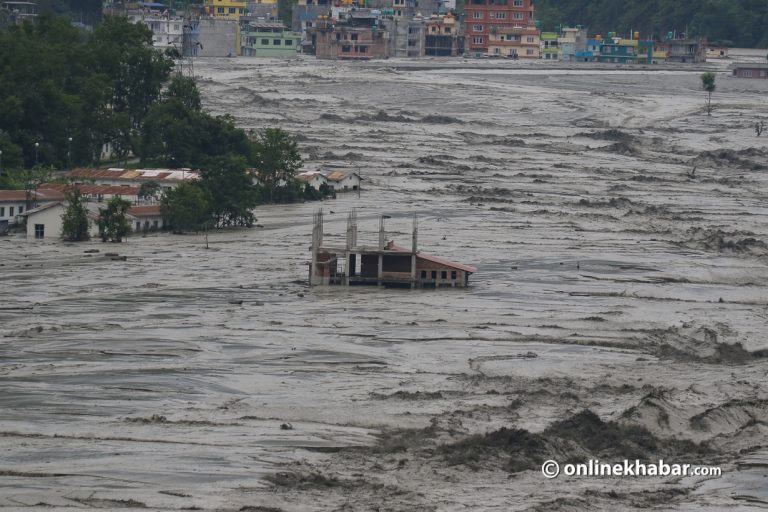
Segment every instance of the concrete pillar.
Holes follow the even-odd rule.
[[[377,282],[378,286],[382,286],[383,263],[383,255],[380,253],[378,257],[378,267]]]

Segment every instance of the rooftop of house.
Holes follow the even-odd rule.
[[[78,168],[69,172],[67,176],[73,178],[131,180],[135,181],[140,180],[164,182],[169,182],[186,181],[198,179],[200,175],[199,171],[187,168],[171,169],[126,169],[120,168],[98,169]]]
[[[416,254],[419,258],[441,265],[470,273],[475,273],[478,268],[448,260],[446,259],[431,255],[418,251]],[[392,251],[400,252],[411,253],[410,249],[398,245],[391,241],[386,244],[385,249]]]
[[[142,206],[133,206],[129,208],[127,213],[132,216],[137,218],[146,217],[157,217],[161,215],[160,205],[146,205]]]
[[[46,183],[41,186],[41,190],[47,190],[58,191],[62,193],[72,188],[75,188],[85,195],[109,195],[132,196],[138,196],[140,188],[135,186],[113,185],[74,184]]]
[[[306,171],[298,175],[297,178],[301,181],[308,181],[317,175],[321,175],[329,181],[339,182],[351,175],[353,175],[362,180],[358,172],[349,170],[333,169],[328,169],[326,170],[318,170]]]
[[[750,63],[744,62],[742,63],[735,63],[731,65],[731,69],[768,69],[768,63]]]
[[[36,191],[30,191],[32,198],[48,201],[62,200],[64,197],[63,193],[57,190],[46,187],[45,188],[41,188]],[[21,202],[27,200],[27,191],[23,190],[0,190],[0,202],[6,203],[9,202]]]

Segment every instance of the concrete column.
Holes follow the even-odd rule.
[[[378,260],[378,269],[377,282],[378,286],[382,286],[383,263],[383,255],[379,253]]]

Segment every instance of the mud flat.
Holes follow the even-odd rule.
[[[697,69],[663,68],[626,73],[616,69],[555,70],[544,66],[426,62],[413,69],[399,61],[361,64],[225,59],[196,62],[207,107],[253,129],[276,125],[298,134],[309,169],[323,165],[359,169],[365,191],[323,203],[329,236],[343,233],[346,211],[357,207],[362,239],[374,237],[379,213],[391,214],[388,227],[395,239],[407,240],[412,213],[420,216],[422,249],[479,267],[468,290],[439,292],[305,287],[312,204],[259,208],[260,229],[213,233],[207,251],[200,236],[134,237],[116,249],[127,260],[116,261],[83,252],[100,244],[35,243],[19,238],[1,239],[3,304],[0,310],[0,504],[4,508],[292,511],[357,510],[750,510],[768,506],[768,411],[766,322],[768,318],[768,150],[751,126],[768,115],[768,84],[719,75],[714,114],[707,117]],[[543,460],[577,461],[662,458],[671,462],[719,465],[721,478],[543,478],[538,468]]]

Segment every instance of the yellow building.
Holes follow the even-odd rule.
[[[245,15],[247,1],[229,0],[206,0],[205,5],[205,13],[215,17],[239,20],[240,16]]]

